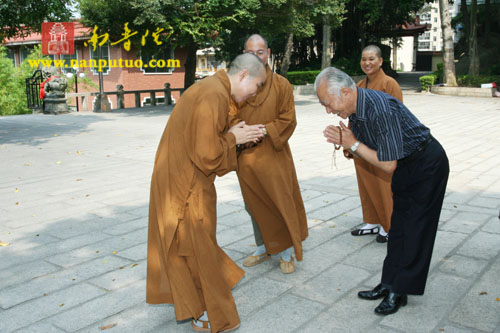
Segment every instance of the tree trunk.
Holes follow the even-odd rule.
[[[294,33],[290,32],[287,37],[287,41],[285,49],[285,52],[280,71],[281,76],[286,76],[290,63],[291,55],[293,47],[293,41]]]
[[[439,0],[439,5],[442,31],[444,44],[443,57],[444,62],[443,65],[443,69],[444,83],[449,86],[457,87],[456,76],[454,58],[454,54],[453,33],[451,27],[451,21],[448,4],[448,0]]]
[[[392,59],[393,57],[392,65],[392,69],[396,71],[397,69],[397,47],[398,49],[397,37],[393,37],[392,40]]]
[[[464,36],[466,44],[464,45],[468,45],[469,31],[470,20],[469,19],[467,7],[467,1],[465,0],[461,0],[461,11],[463,19],[464,31]]]
[[[471,0],[470,20],[470,24],[469,47],[469,57],[470,61],[469,66],[469,73],[467,74],[474,75],[479,75],[479,65],[480,67],[479,58],[477,40],[477,0]]]
[[[490,0],[486,0],[485,3],[485,17],[484,36],[485,40],[484,41],[485,45],[489,45],[489,39],[491,23],[491,14],[490,12],[491,8],[490,4]]]
[[[330,66],[331,64],[331,32],[330,17],[326,15],[323,18],[323,31],[322,54],[322,58],[321,69],[323,69]]]
[[[197,44],[193,41],[187,45],[187,54],[185,66],[185,68],[184,89],[186,89],[190,86],[195,83],[196,63],[196,52],[198,48]]]

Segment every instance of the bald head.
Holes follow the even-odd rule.
[[[258,34],[253,34],[247,38],[244,44],[244,48],[246,49],[249,42],[256,43],[263,43],[266,50],[268,47],[268,43],[266,39],[260,35]]]
[[[237,56],[230,64],[229,69],[227,73],[229,76],[233,76],[237,74],[243,70],[247,71],[250,78],[259,77],[257,76],[265,75],[265,68],[264,64],[258,57],[253,54],[249,53],[245,53]]]
[[[382,56],[382,54],[381,50],[378,46],[374,45],[368,45],[363,49],[362,53],[369,52],[373,53],[379,58],[383,57]]]
[[[264,65],[258,57],[250,53],[246,53],[237,56],[230,64],[230,68],[227,72],[231,86],[231,96],[233,97],[234,101],[238,103],[244,101],[250,97],[255,95],[259,87],[265,84],[266,76],[266,70]]]

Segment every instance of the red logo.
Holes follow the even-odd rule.
[[[46,22],[42,24],[42,54],[46,55],[50,55],[65,54],[69,55],[74,53],[74,22]]]

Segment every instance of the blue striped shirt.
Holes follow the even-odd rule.
[[[377,152],[377,156],[380,161],[390,161],[402,159],[412,154],[427,138],[430,134],[430,130],[425,126],[398,100],[390,95],[379,91],[357,87],[357,98],[356,113],[349,116],[350,125],[353,132],[357,139],[361,142]]]

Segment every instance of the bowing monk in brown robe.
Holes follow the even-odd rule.
[[[266,79],[264,65],[256,56],[248,54],[235,57],[227,74],[221,70],[212,77],[203,79],[186,90],[175,107],[169,119],[158,148],[152,177],[149,219],[147,284],[146,301],[151,304],[166,303],[174,304],[177,321],[193,318],[192,328],[199,331],[225,332],[238,328],[240,321],[231,290],[244,274],[243,270],[236,265],[216,243],[216,194],[214,183],[216,175],[221,176],[237,168],[236,145],[257,141],[263,137],[260,125],[247,126],[243,121],[229,128],[228,113],[231,104],[241,102],[253,95]]]
[[[393,208],[393,204],[391,184],[392,174],[388,174],[362,159],[358,158],[354,158],[357,179],[363,215],[364,226],[351,232],[352,236],[360,236],[364,235],[377,234],[376,241],[380,243],[387,243]],[[360,64],[363,71],[368,76],[357,84],[358,87],[382,91],[398,99],[402,102],[403,100],[401,89],[399,85],[393,78],[386,75],[381,67],[383,62],[381,51],[379,47],[374,45],[369,45],[363,50]],[[351,157],[347,150],[343,152],[346,156]]]
[[[280,269],[285,274],[294,272],[295,266],[293,254],[294,249],[297,260],[302,260],[302,241],[308,236],[307,220],[290,148],[288,142],[296,126],[296,120],[292,87],[285,78],[272,72],[267,64],[267,79],[265,85],[258,89],[257,95],[242,103],[238,110],[231,109],[230,114],[233,124],[243,120],[248,124],[264,124],[266,136],[258,145],[249,144],[241,153],[238,159],[239,167],[237,173],[243,197],[248,211],[252,219],[257,250],[243,261],[243,265],[247,267],[254,266],[268,259],[270,254],[280,254]],[[259,35],[252,35],[246,40],[244,53],[256,54],[266,65],[270,54],[266,39]]]

